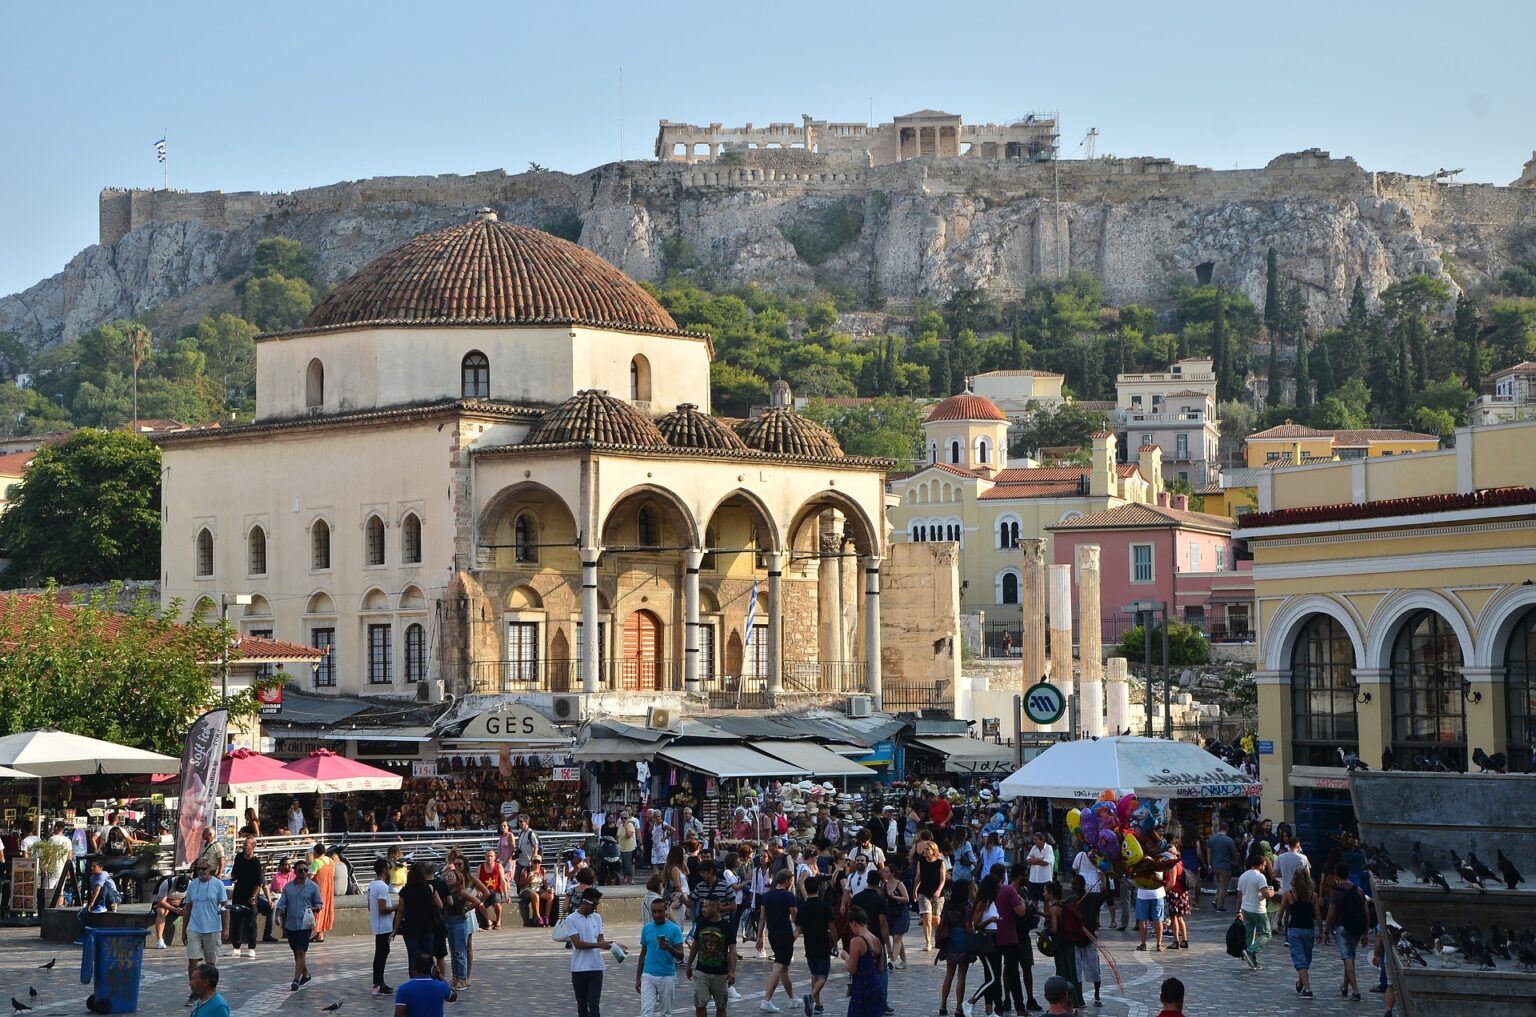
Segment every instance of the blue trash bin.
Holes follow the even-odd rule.
[[[133,1013],[137,1011],[142,971],[142,962],[147,928],[87,928],[85,932],[80,979],[82,984],[94,983],[92,996],[86,1006],[91,1013]]]

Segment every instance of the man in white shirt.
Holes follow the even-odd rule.
[[[576,912],[565,919],[571,947],[571,979],[577,1002],[578,1017],[599,1017],[599,1013],[604,967],[602,952],[616,945],[623,949],[622,944],[614,944],[604,937],[603,922],[596,909],[603,894],[593,886],[581,893]]]
[[[61,822],[55,824],[52,834],[47,841],[55,847],[56,860],[46,869],[39,869],[39,879],[40,889],[43,893],[42,907],[50,903],[54,888],[62,877],[65,866],[72,856],[72,843],[66,832],[65,824]]]
[[[858,831],[858,843],[848,854],[849,859],[866,860],[873,860],[877,866],[884,866],[886,857],[884,850],[872,844],[872,837],[868,828],[864,827]]]
[[[1265,902],[1275,893],[1263,871],[1265,860],[1261,852],[1256,851],[1248,858],[1248,868],[1238,880],[1238,888],[1241,898],[1241,915],[1245,928],[1245,950],[1243,958],[1252,969],[1259,970],[1258,953],[1272,936]]]
[[[885,850],[892,853],[897,851],[899,834],[894,805],[885,805],[882,810],[881,823],[885,833]]]
[[[375,939],[372,976],[375,994],[382,996],[391,995],[394,990],[386,984],[384,974],[390,950],[390,941],[396,930],[399,904],[392,899],[386,875],[389,870],[389,862],[383,858],[376,858],[374,862],[375,876],[366,889],[366,903],[371,929]]]
[[[1033,842],[1026,855],[1025,862],[1029,868],[1029,879],[1026,889],[1026,894],[1030,902],[1039,905],[1045,884],[1051,882],[1054,873],[1055,859],[1054,849],[1046,842],[1045,833],[1037,831],[1033,836]]]
[[[679,828],[681,837],[685,842],[690,839],[703,843],[703,826],[701,821],[694,816],[691,808],[685,806],[682,810]]]
[[[1291,893],[1295,874],[1303,869],[1310,871],[1310,862],[1302,851],[1299,838],[1293,834],[1289,838],[1287,846],[1289,850],[1284,850],[1277,857],[1274,864],[1280,881],[1280,892],[1282,896],[1282,903],[1278,919],[1281,929],[1285,927],[1286,911],[1291,899]]]

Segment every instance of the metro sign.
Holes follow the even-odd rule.
[[[1026,716],[1035,724],[1044,725],[1055,723],[1063,714],[1067,705],[1065,697],[1060,689],[1044,680],[1026,690],[1024,697],[1024,708]]]

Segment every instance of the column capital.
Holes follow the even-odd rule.
[[[1098,571],[1100,566],[1100,545],[1078,545],[1077,550],[1077,567],[1079,572],[1087,570]]]
[[[605,550],[601,545],[583,545],[578,548],[581,559],[584,565],[594,564],[595,565]]]
[[[1390,685],[1392,678],[1392,670],[1379,668],[1354,668],[1351,672],[1356,681],[1361,685]]]
[[[1259,686],[1270,685],[1289,685],[1291,676],[1288,671],[1272,670],[1256,670],[1254,675],[1255,684]]]
[[[884,556],[877,554],[865,554],[860,556],[859,560],[863,563],[866,568],[871,568],[878,569],[883,562]]]
[[[701,568],[703,559],[706,553],[705,549],[699,548],[691,548],[685,554],[685,559],[686,567],[690,570],[696,571]]]
[[[768,571],[782,573],[787,567],[791,558],[790,553],[779,551],[764,552],[764,557]]]
[[[1497,667],[1476,667],[1464,666],[1460,668],[1461,676],[1467,681],[1476,684],[1491,684],[1504,682],[1507,668],[1501,666]]]

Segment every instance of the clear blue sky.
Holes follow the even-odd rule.
[[[1315,146],[1354,157],[1369,169],[1424,172],[1464,166],[1466,180],[1509,183],[1536,146],[1536,92],[1530,80],[1536,6],[1526,0],[1377,4],[1347,0],[1220,4],[933,2],[581,3],[440,2],[82,3],[6,3],[0,11],[0,210],[0,294],[15,292],[53,273],[97,236],[97,191],[105,186],[160,186],[152,145],[168,128],[173,188],[287,190],[368,176],[524,169],[530,160],[575,172],[619,155],[618,76],[623,67],[625,156],[648,159],[658,119],[732,124],[815,117],[859,121],[935,106],[974,122],[1006,120],[1032,110],[1060,110],[1065,155],[1096,125],[1100,154],[1156,155],[1219,168],[1260,166],[1278,153]]]

